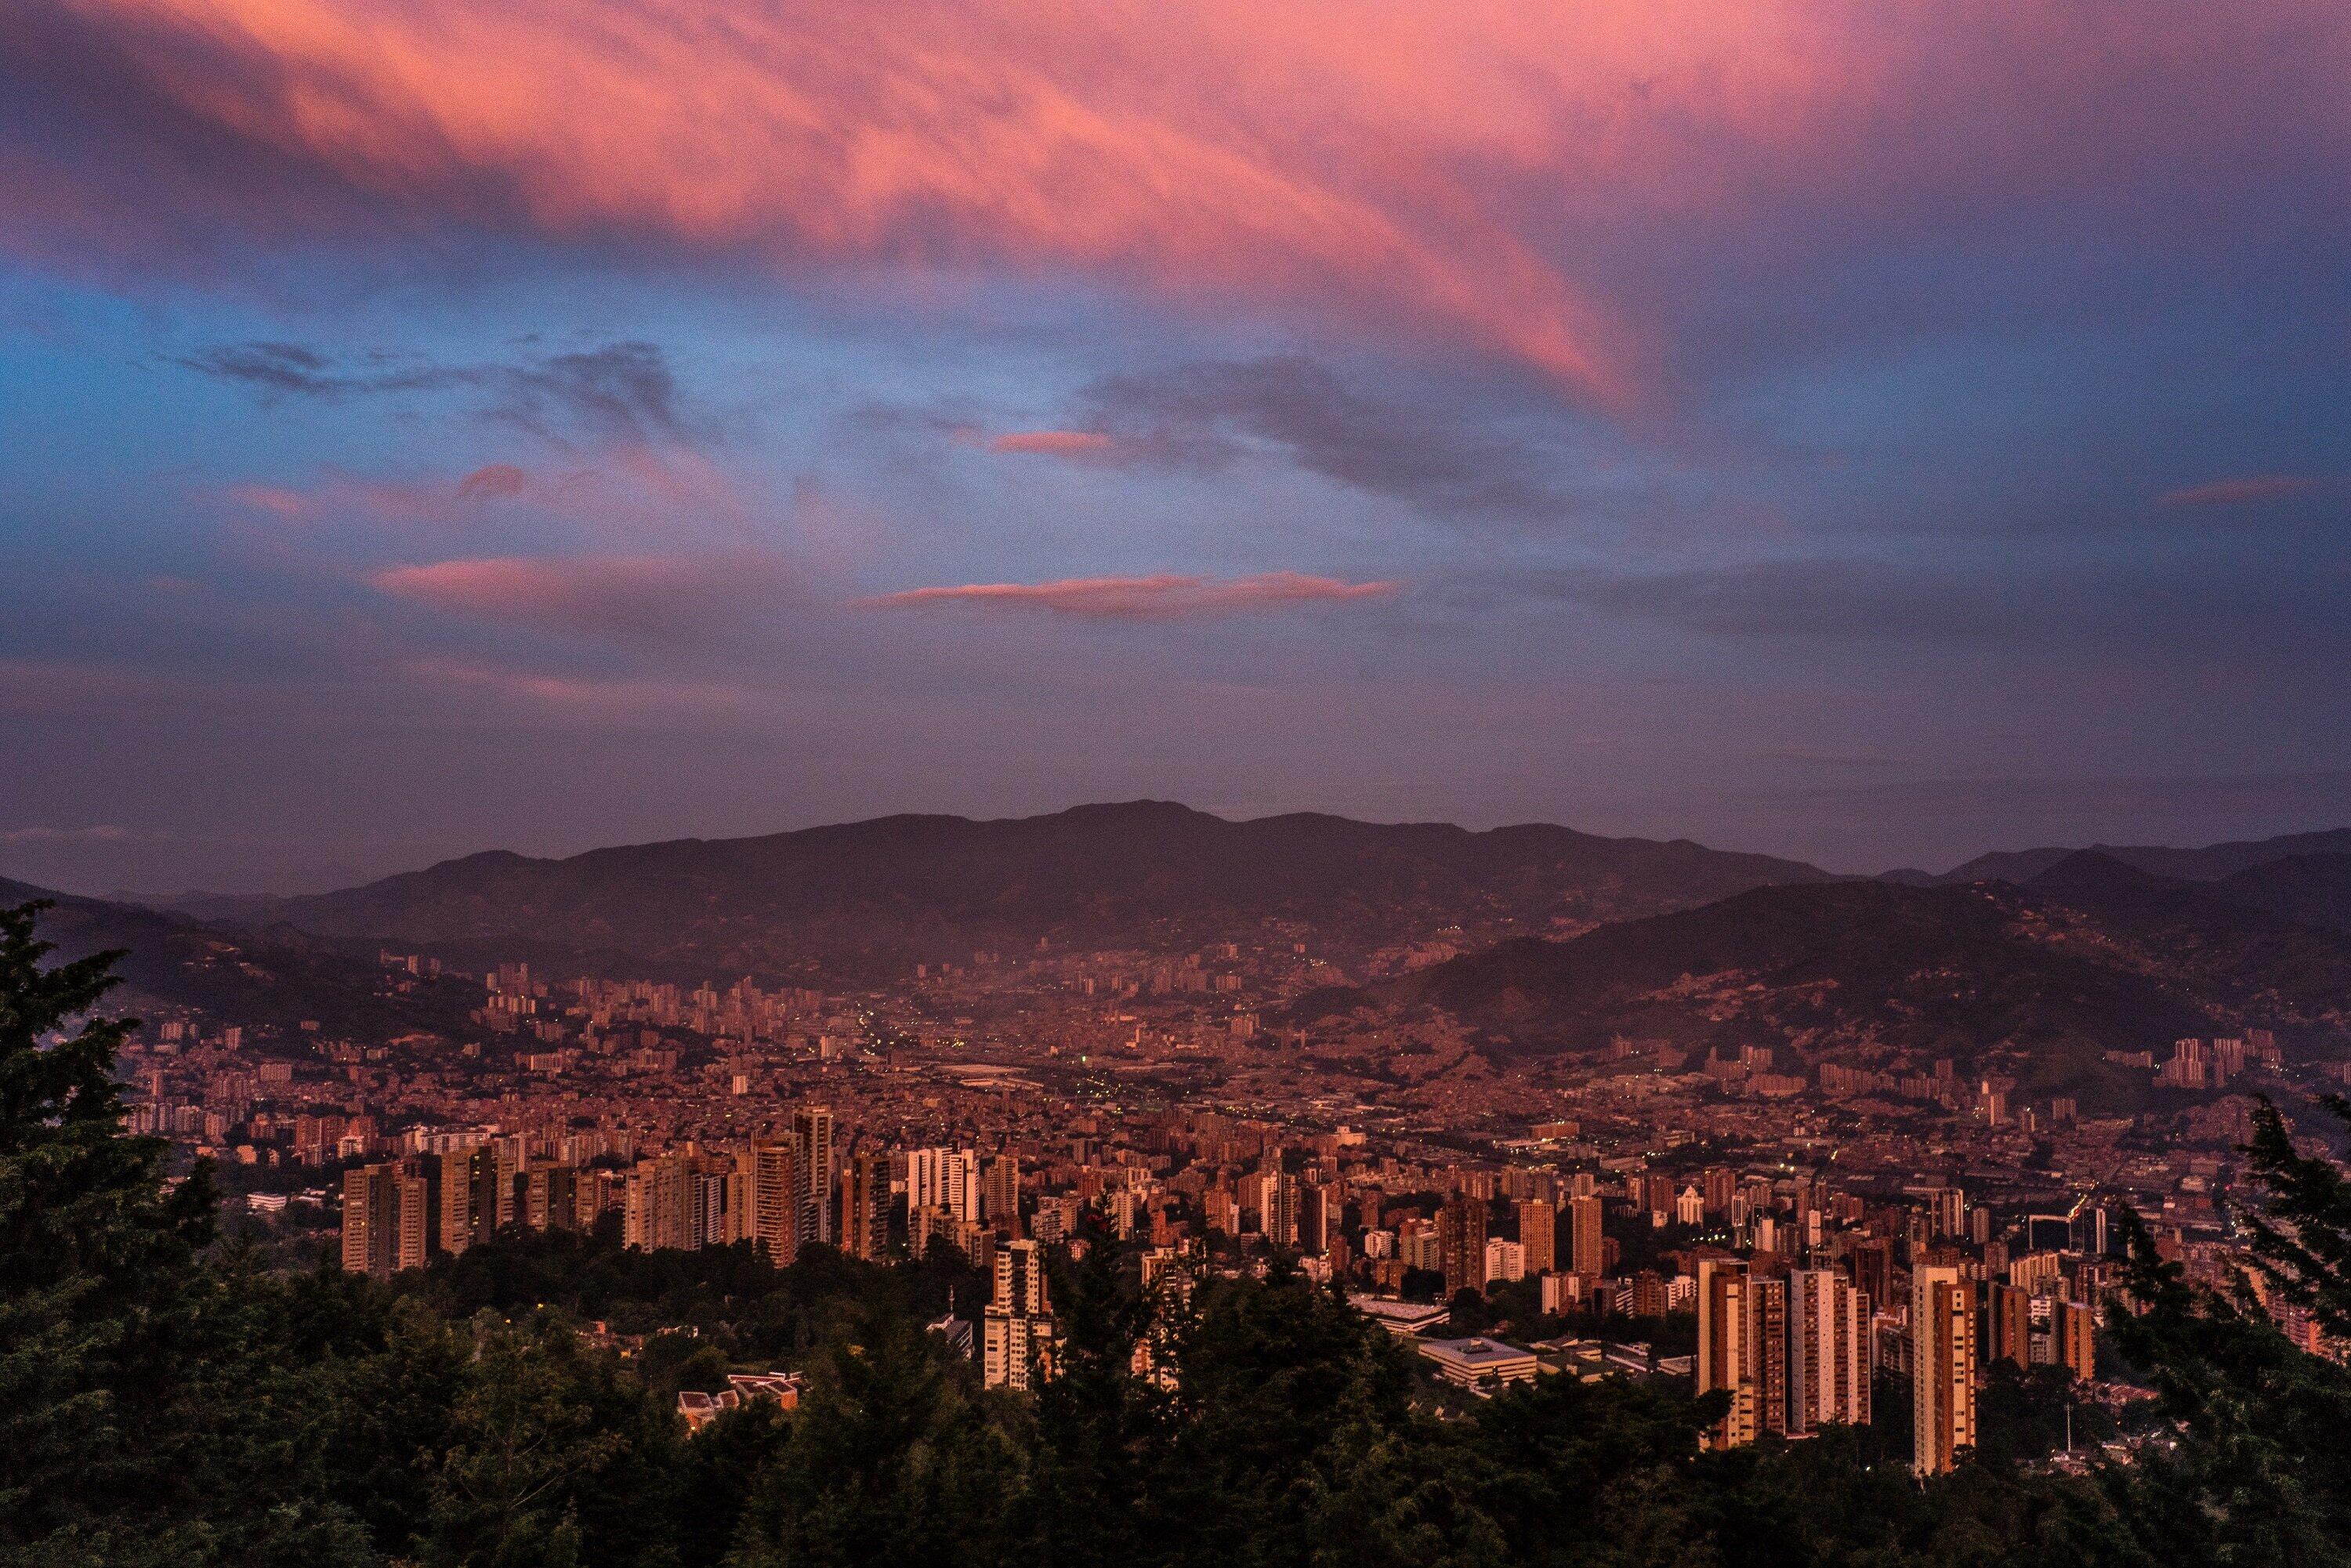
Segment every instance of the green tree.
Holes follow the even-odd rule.
[[[2158,1561],[2185,1564],[2279,1564],[2288,1568],[2337,1568],[2351,1562],[2351,1472],[2337,1446],[2351,1425],[2351,1369],[2300,1350],[2275,1326],[2245,1278],[2225,1292],[2189,1282],[2179,1264],[2166,1261],[2137,1217],[2125,1215],[2124,1233],[2130,1250],[2126,1298],[2109,1309],[2109,1328],[2116,1344],[2154,1386],[2167,1425],[2162,1442],[2142,1446],[2137,1463],[2102,1477],[2119,1517],[2137,1544]],[[2264,1100],[2256,1110],[2249,1174],[2260,1196],[2243,1217],[2253,1241],[2256,1270],[2270,1288],[2335,1324],[2351,1291],[2341,1175],[2325,1156],[2298,1150],[2274,1105]],[[2325,1103],[2338,1119],[2346,1115],[2338,1099]]]
[[[903,1563],[935,1568],[979,1567],[1009,1560],[1006,1525],[1021,1481],[1018,1452],[1005,1429],[985,1414],[967,1388],[968,1368],[950,1365],[939,1343],[904,1312],[877,1308],[865,1312],[815,1367],[810,1394],[790,1423],[790,1436],[753,1491],[732,1561],[742,1568],[865,1568],[868,1564]]]
[[[416,1301],[391,1301],[377,1283],[327,1268],[283,1284],[292,1324],[267,1337],[300,1372],[278,1397],[289,1458],[306,1461],[320,1490],[363,1521],[372,1540],[389,1553],[409,1555],[430,1516],[443,1456],[456,1443],[456,1408],[469,1375],[472,1343]],[[330,1327],[308,1328],[304,1322],[337,1306],[341,1312]]]
[[[1514,1563],[1635,1563],[1681,1562],[1702,1532],[1692,1522],[1693,1504],[1702,1500],[1694,1472],[1699,1433],[1727,1407],[1726,1395],[1698,1400],[1648,1385],[1610,1378],[1589,1384],[1567,1375],[1514,1386],[1479,1406],[1459,1437],[1478,1509],[1493,1521]]]
[[[684,1568],[710,1568],[725,1557],[737,1537],[755,1488],[789,1440],[791,1418],[776,1401],[758,1399],[722,1413],[686,1445],[676,1511],[675,1543]]]
[[[1198,1288],[1192,1314],[1175,1347],[1174,1424],[1163,1480],[1162,1550],[1173,1561],[1207,1563],[1291,1563],[1313,1561],[1324,1537],[1323,1500],[1342,1493],[1350,1466],[1369,1451],[1376,1437],[1409,1425],[1412,1375],[1395,1340],[1348,1305],[1341,1294],[1290,1273],[1263,1281],[1210,1281]]]
[[[113,985],[111,953],[43,968],[52,946],[35,937],[40,903],[0,911],[0,1562],[68,1563],[83,1561],[200,1560],[213,1550],[213,1533],[201,1525],[202,1500],[182,1496],[194,1321],[197,1254],[212,1236],[208,1173],[202,1168],[167,1193],[162,1140],[125,1136],[112,1070],[134,1021],[91,1015]]]
[[[606,1355],[588,1350],[564,1320],[549,1314],[516,1326],[484,1317],[474,1324],[477,1348],[455,1408],[451,1439],[435,1479],[420,1556],[430,1568],[566,1568],[581,1562],[601,1568],[651,1568],[677,1561],[668,1530],[680,1468],[675,1422]]]
[[[653,1396],[667,1401],[684,1389],[713,1394],[727,1387],[728,1359],[714,1345],[687,1333],[662,1333],[649,1338],[635,1361],[635,1372]]]
[[[1034,1396],[1034,1439],[1022,1531],[1033,1558],[1046,1568],[1149,1562],[1162,1543],[1171,1401],[1157,1383],[1135,1376],[1134,1354],[1152,1336],[1162,1303],[1145,1296],[1121,1267],[1116,1246],[1096,1228],[1081,1259],[1056,1272],[1053,1294],[1061,1336],[1051,1376]]]
[[[2335,1161],[2321,1155],[2302,1154],[2277,1106],[2264,1095],[2254,1107],[2252,1137],[2246,1148],[2255,1178],[2266,1191],[2266,1202],[2244,1215],[2259,1271],[2286,1300],[2309,1311],[2325,1333],[2351,1341],[2351,1185]],[[2351,1131],[2351,1099],[2332,1093],[2319,1104],[2346,1131]]]

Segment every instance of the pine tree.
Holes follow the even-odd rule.
[[[2145,1447],[2137,1464],[2104,1477],[2117,1519],[2155,1561],[2182,1564],[2277,1563],[2287,1568],[2339,1568],[2351,1563],[2351,1466],[2344,1465],[2338,1445],[2351,1424],[2351,1370],[2298,1348],[2276,1327],[2247,1279],[2224,1292],[2190,1283],[2180,1265],[2164,1260],[2143,1224],[2126,1213],[2123,1230],[2130,1251],[2126,1298],[2109,1310],[2109,1327],[2125,1355],[2153,1383],[2169,1427],[2168,1445]],[[2343,1183],[2331,1162],[2298,1152],[2275,1106],[2264,1100],[2257,1109],[2250,1175],[2262,1197],[2242,1217],[2252,1238],[2256,1269],[2286,1300],[2306,1306],[2325,1324],[2351,1296]]]
[[[2267,1192],[2266,1203],[2244,1216],[2259,1270],[2286,1300],[2310,1312],[2323,1331],[2351,1342],[2351,1184],[2335,1160],[2300,1153],[2277,1106],[2264,1095],[2253,1110],[2253,1134],[2246,1148],[2254,1177]],[[2339,1093],[2325,1096],[2319,1103],[2347,1131],[2351,1131],[2351,1100]]]
[[[213,1197],[203,1168],[166,1194],[162,1140],[124,1136],[113,1066],[134,1022],[90,1015],[114,985],[111,952],[43,968],[52,946],[33,934],[42,903],[0,911],[0,1560],[66,1563],[83,1554],[123,1562],[162,1546],[152,1515],[132,1518],[172,1478],[151,1415],[180,1392],[179,1341],[186,1334],[195,1256],[209,1238]]]
[[[1133,1568],[1155,1560],[1164,1546],[1162,1479],[1166,1459],[1169,1401],[1158,1384],[1135,1375],[1135,1354],[1154,1329],[1155,1305],[1122,1275],[1115,1241],[1094,1227],[1082,1257],[1055,1274],[1054,1297],[1061,1336],[1051,1376],[1035,1395],[1035,1448],[1026,1496],[1029,1550],[1041,1568]]]
[[[784,1448],[755,1488],[731,1561],[740,1568],[860,1568],[877,1563],[916,1563],[946,1568],[1009,1562],[1005,1527],[1020,1484],[1018,1453],[1006,1433],[985,1415],[967,1386],[969,1367],[949,1367],[937,1343],[904,1313],[878,1308],[863,1312],[821,1360]]]

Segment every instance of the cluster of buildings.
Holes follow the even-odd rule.
[[[1722,1448],[1873,1419],[1873,1383],[1882,1374],[1909,1380],[1920,1473],[1946,1471],[1975,1440],[1975,1386],[1991,1362],[2057,1366],[2091,1380],[2098,1299],[2113,1280],[2101,1207],[2064,1215],[2002,1216],[1949,1186],[1924,1186],[1878,1201],[1834,1189],[1820,1173],[1753,1173],[1721,1165],[1687,1172],[1403,1162],[1343,1128],[1291,1142],[1282,1129],[1193,1111],[1085,1124],[1066,1144],[898,1145],[840,1133],[831,1108],[807,1103],[735,1148],[686,1147],[581,1169],[552,1157],[522,1134],[427,1134],[428,1152],[352,1167],[343,1177],[343,1266],[383,1276],[475,1245],[504,1226],[586,1229],[612,1215],[623,1245],[654,1250],[751,1243],[780,1266],[818,1243],[871,1260],[951,1247],[994,1282],[973,1340],[987,1384],[1024,1390],[1050,1373],[1056,1337],[1046,1259],[1085,1227],[1141,1254],[1146,1273],[1244,1271],[1280,1253],[1316,1277],[1353,1285],[1390,1326],[1409,1320],[1438,1375],[1477,1392],[1535,1373],[1540,1350],[1567,1351],[1573,1335],[1524,1348],[1503,1338],[1429,1339],[1448,1301],[1516,1284],[1523,1321],[1695,1318],[1695,1386],[1730,1396],[1708,1442]],[[1621,1266],[1645,1231],[1677,1244]],[[1405,1291],[1436,1301],[1414,1310]]]
[[[2283,1095],[2341,1083],[2320,1063],[2289,1068],[2262,1031],[2175,1046],[2169,1071],[2185,1090],[2150,1112],[2085,1113],[2070,1094],[2024,1103],[2015,1075],[1960,1073],[1949,1060],[1793,1061],[1787,1043],[1698,1053],[1642,1040],[1577,1058],[1484,1055],[1437,1019],[1278,1023],[1285,999],[1336,977],[1301,936],[1249,947],[1227,942],[1188,956],[980,953],[864,992],[592,978],[550,981],[514,963],[475,979],[400,955],[382,967],[386,988],[461,996],[470,1032],[269,1030],[166,1010],[123,1059],[133,1124],[214,1159],[264,1227],[340,1220],[346,1266],[385,1275],[460,1251],[505,1227],[598,1229],[647,1249],[751,1243],[781,1262],[813,1242],[873,1260],[953,1249],[995,1283],[962,1332],[992,1381],[1018,1386],[1050,1370],[1055,1327],[1042,1259],[1096,1228],[1161,1274],[1256,1270],[1276,1252],[1367,1299],[1438,1309],[1468,1290],[1494,1302],[1488,1328],[1437,1374],[1479,1389],[1536,1364],[1571,1371],[1670,1369],[1681,1357],[1628,1354],[1626,1338],[1697,1339],[1690,1376],[1732,1396],[1719,1443],[1873,1417],[1873,1380],[1908,1379],[1930,1468],[1970,1446],[1976,1382],[2000,1359],[2091,1375],[2094,1313],[2111,1281],[2101,1206],[2127,1202],[2194,1278],[2226,1281],[2241,1252],[2224,1202],[2237,1169],[2247,1087]],[[2283,1301],[2278,1321],[2309,1349],[2337,1350]]]
[[[1652,1199],[1646,1177],[1604,1196],[1580,1173],[1557,1208],[1540,1197],[1509,1204],[1526,1254],[1559,1266],[1539,1275],[1544,1312],[1656,1320],[1687,1312],[1695,1320],[1696,1346],[1686,1365],[1698,1393],[1721,1391],[1728,1405],[1706,1437],[1709,1448],[1734,1448],[1770,1434],[1802,1439],[1829,1426],[1871,1424],[1879,1379],[1901,1379],[1912,1394],[1914,1465],[1921,1476],[1947,1472],[1976,1441],[1977,1391],[1995,1364],[2061,1367],[2080,1385],[2094,1383],[2098,1315],[2117,1273],[2104,1209],[2085,1203],[2065,1215],[2001,1216],[1950,1187],[1921,1187],[1879,1204],[1804,1181],[1790,1186],[1716,1167],[1666,1199]],[[1444,1309],[1369,1295],[1357,1303],[1393,1331],[1408,1336],[1445,1379],[1480,1394],[1541,1371],[1682,1371],[1681,1358],[1623,1358],[1573,1335],[1529,1341],[1437,1338],[1450,1320]],[[1435,1224],[1414,1234],[1435,1239],[1425,1261],[1447,1265],[1447,1291],[1479,1285],[1470,1260],[1485,1256],[1484,1286],[1519,1277],[1482,1225],[1489,1207],[1457,1194]],[[1644,1228],[1703,1228],[1702,1239],[1618,1280],[1601,1274],[1618,1260],[1620,1235]]]
[[[758,1400],[770,1402],[788,1411],[798,1407],[805,1382],[798,1374],[730,1373],[726,1379],[727,1387],[713,1391],[684,1390],[677,1396],[677,1412],[685,1423],[689,1435],[696,1434],[725,1413]]]
[[[1698,1337],[1693,1367],[1698,1392],[1722,1390],[1729,1407],[1707,1436],[1709,1446],[1727,1448],[1755,1441],[1766,1432],[1801,1438],[1830,1424],[1867,1424],[1873,1419],[1872,1387],[1880,1370],[1906,1379],[1911,1392],[1914,1470],[1922,1476],[1948,1472],[1976,1441],[1977,1388],[1991,1363],[2004,1360],[2020,1370],[2056,1364],[2085,1384],[2094,1378],[2099,1270],[2076,1266],[2069,1281],[2052,1254],[2032,1254],[2011,1266],[2007,1282],[1984,1279],[1983,1261],[1955,1248],[1930,1248],[1913,1261],[1890,1311],[1876,1305],[1851,1271],[1836,1267],[1795,1267],[1780,1273],[1761,1272],[1750,1259],[1700,1258],[1694,1281]]]
[[[622,1165],[582,1165],[522,1133],[436,1132],[420,1135],[421,1150],[400,1159],[358,1166],[344,1173],[341,1236],[345,1269],[381,1276],[423,1265],[435,1254],[457,1255],[510,1225],[538,1230],[591,1230],[605,1213],[617,1214],[623,1243],[633,1248],[691,1249],[749,1240],[779,1263],[794,1259],[804,1242],[839,1243],[859,1256],[879,1256],[871,1164],[835,1161],[831,1112],[821,1105],[794,1111],[788,1126],[727,1152],[685,1148]]]
[[[972,1149],[836,1150],[833,1113],[822,1105],[795,1109],[787,1126],[734,1150],[683,1150],[641,1159],[624,1167],[585,1169],[534,1154],[523,1135],[435,1135],[431,1152],[355,1166],[343,1174],[340,1249],[344,1270],[382,1277],[426,1266],[435,1255],[457,1255],[510,1225],[538,1231],[593,1229],[605,1214],[617,1215],[622,1245],[640,1249],[687,1249],[748,1242],[778,1266],[790,1264],[810,1243],[833,1246],[853,1257],[880,1261],[897,1249],[920,1256],[937,1240],[993,1274],[993,1297],[982,1312],[978,1349],[987,1384],[1026,1390],[1049,1373],[1055,1340],[1043,1242],[1023,1238],[1019,1162],[1008,1154],[982,1162]],[[1047,1199],[1035,1208],[1051,1239],[1075,1223],[1076,1207]]]

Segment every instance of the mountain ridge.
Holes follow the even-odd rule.
[[[2101,852],[2074,852],[2022,885],[2001,882],[1918,887],[1883,880],[1762,886],[1700,907],[1606,925],[1562,942],[1524,937],[1316,1003],[1325,1015],[1359,1004],[1448,1013],[1502,1053],[1597,1051],[1617,1036],[1659,1040],[1699,1052],[1763,1042],[1792,1049],[1795,1067],[1827,1061],[1877,1070],[1949,1057],[1964,1071],[2011,1072],[2033,1094],[2074,1093],[2087,1103],[2134,1104],[2147,1086],[2103,1061],[2105,1051],[2164,1049],[2174,1037],[2273,1026],[2302,1042],[2338,1049],[2351,1022],[2351,933],[2315,927],[2215,896],[2199,884],[2156,876]]]
[[[2295,854],[2250,867],[2210,884],[2213,895],[2250,907],[2259,908],[2305,924],[2351,931],[2351,853]]]
[[[2351,854],[2351,827],[2304,831],[2258,840],[2228,841],[2198,847],[2094,844],[2071,848],[2054,846],[1984,852],[1942,873],[1905,867],[1880,873],[1880,879],[1922,885],[1948,885],[1986,881],[2028,882],[2070,856],[2084,852],[2099,853],[2142,871],[2183,881],[2215,881],[2289,857],[2319,854]]]
[[[463,1030],[473,1001],[455,988],[425,984],[400,991],[372,962],[304,933],[282,926],[253,931],[225,929],[170,911],[72,894],[0,876],[0,908],[39,901],[50,905],[37,917],[35,936],[54,946],[57,961],[74,961],[105,951],[121,954],[114,967],[121,987],[108,1006],[136,1014],[154,1007],[193,1009],[223,1022],[257,1027],[256,1035],[293,1033],[307,1019],[332,1034],[351,1029],[374,1035],[402,1028],[448,1035]]]
[[[872,969],[977,949],[1030,948],[1038,940],[1159,947],[1242,936],[1293,922],[1353,952],[1418,938],[1441,926],[1580,925],[1697,904],[1768,882],[1825,880],[1832,874],[1797,861],[1708,848],[1687,840],[1614,839],[1541,822],[1477,831],[1447,823],[1373,823],[1309,811],[1234,821],[1170,801],[1095,802],[1045,815],[989,821],[913,813],[744,838],[670,840],[545,860],[491,850],[347,889],[248,905],[244,920],[269,917],[335,940],[474,945],[508,941],[624,954],[649,964],[704,963],[715,972],[770,972],[806,960]]]

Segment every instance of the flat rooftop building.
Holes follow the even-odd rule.
[[[1444,1305],[1413,1302],[1393,1298],[1359,1294],[1348,1297],[1351,1305],[1382,1325],[1391,1333],[1400,1338],[1416,1339],[1427,1330],[1444,1323],[1449,1317],[1449,1309]]]
[[[1434,1363],[1438,1376],[1479,1395],[1489,1395],[1510,1383],[1532,1381],[1538,1371],[1538,1359],[1532,1351],[1486,1338],[1423,1340],[1416,1346],[1420,1354]]]

